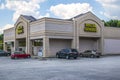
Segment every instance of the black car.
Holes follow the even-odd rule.
[[[10,56],[12,54],[9,52],[5,52],[7,51],[0,50],[0,56]]]
[[[94,58],[95,57],[99,58],[101,55],[101,53],[96,51],[97,50],[85,50],[84,52],[80,53],[80,56],[85,57],[89,57]]]
[[[63,58],[70,59],[72,57],[75,59],[77,59],[78,55],[78,51],[75,49],[63,49],[61,50],[56,53],[56,57],[59,58]]]

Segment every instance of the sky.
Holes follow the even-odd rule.
[[[24,15],[30,15],[36,18],[37,19],[39,19],[43,17],[48,17],[64,19],[68,19],[77,15],[90,11],[102,20],[106,20],[105,21],[112,19],[120,19],[120,8],[119,10],[120,4],[120,0],[0,0],[0,33],[3,33],[3,30],[6,29],[10,28],[14,26],[14,24],[18,18],[21,14]]]

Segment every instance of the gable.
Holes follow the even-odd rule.
[[[92,13],[91,12],[87,12],[87,13],[79,15],[75,17],[74,18],[75,21],[77,25],[76,24],[77,27],[79,36],[84,36],[89,37],[93,36],[94,37],[98,37],[102,36],[102,33],[101,33],[104,27],[104,25],[102,21]]]

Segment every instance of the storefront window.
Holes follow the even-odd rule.
[[[26,46],[26,42],[24,41],[19,41],[19,46]]]
[[[42,46],[43,45],[42,40],[34,40],[34,44],[32,45],[37,46]]]

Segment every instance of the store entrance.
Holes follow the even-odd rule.
[[[17,51],[22,51],[26,52],[26,39],[24,37],[23,39],[19,39],[17,40],[18,42],[18,46]]]
[[[42,56],[43,54],[42,50],[43,52],[43,39],[35,39],[37,40],[32,40],[32,54],[35,56]]]

